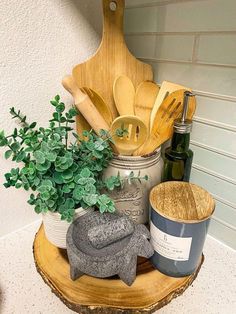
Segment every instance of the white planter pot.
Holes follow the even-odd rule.
[[[66,249],[66,237],[67,231],[71,223],[69,223],[65,220],[61,220],[61,216],[60,214],[56,212],[52,212],[48,211],[47,213],[42,214],[42,218],[44,226],[45,233],[48,240],[54,245],[60,248]],[[75,219],[89,212],[93,211],[92,207],[88,209],[84,209],[81,207],[77,209],[76,208],[74,219]]]

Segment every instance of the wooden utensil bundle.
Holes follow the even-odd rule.
[[[116,150],[123,155],[134,155],[139,156],[151,153],[172,136],[174,120],[181,115],[183,108],[184,91],[191,89],[179,85],[164,81],[160,89],[157,84],[151,81],[144,81],[139,84],[136,91],[131,80],[126,76],[123,75],[116,78],[113,85],[114,98],[117,110],[121,115],[113,121],[112,113],[110,109],[99,94],[95,91],[87,87],[79,88],[71,75],[64,78],[62,84],[73,96],[77,107],[81,113],[77,127],[77,131],[82,137],[82,131],[93,129],[98,135],[101,128],[110,132],[116,145]],[[196,106],[195,98],[193,97],[189,103],[188,118],[192,119]],[[129,133],[118,137],[116,130],[119,129],[126,129]]]

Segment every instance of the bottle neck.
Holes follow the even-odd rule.
[[[183,152],[188,151],[189,147],[190,139],[190,133],[187,133],[183,134],[174,132],[171,143],[171,147],[173,151],[180,152],[180,153]]]

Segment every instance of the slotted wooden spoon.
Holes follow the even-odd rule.
[[[116,78],[113,85],[113,93],[114,99],[118,113],[121,115],[134,115],[134,107],[135,93],[135,89],[133,84],[129,77],[123,75]]]
[[[180,117],[182,113],[183,109],[183,102],[185,89],[184,89],[173,92],[163,101],[156,114],[149,138],[141,148],[141,149],[136,151],[134,155],[143,155],[148,154],[154,151],[158,147],[172,136],[173,132],[173,126],[174,120]],[[189,101],[187,117],[188,119],[192,119],[194,113],[196,108],[196,101],[195,97],[191,97]]]
[[[135,116],[129,115],[125,115],[117,118],[113,121],[111,128],[111,134],[116,147],[118,151],[121,155],[132,155],[134,151],[135,151],[144,143],[147,138],[147,134],[148,134],[146,125],[144,123],[141,119]],[[123,136],[124,137],[119,137],[116,133],[117,129],[124,129],[124,128],[128,130],[128,134]]]
[[[161,85],[160,89],[154,104],[153,109],[151,113],[150,124],[150,128],[152,129],[154,122],[155,117],[158,110],[165,98],[171,93],[178,90],[185,89],[185,90],[192,91],[190,88],[180,85],[167,81],[163,81]]]
[[[160,87],[154,82],[150,81],[145,81],[138,85],[135,95],[134,107],[135,115],[141,118],[149,130],[150,128],[150,118],[151,112],[155,103]]]

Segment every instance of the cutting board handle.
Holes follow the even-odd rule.
[[[112,45],[111,38],[115,38],[116,42],[118,39],[120,42],[124,42],[123,27],[123,20],[125,4],[125,0],[103,0],[103,36],[102,43],[105,44],[106,48],[110,46]],[[104,42],[108,41],[109,40],[110,41],[109,46],[107,46]]]

